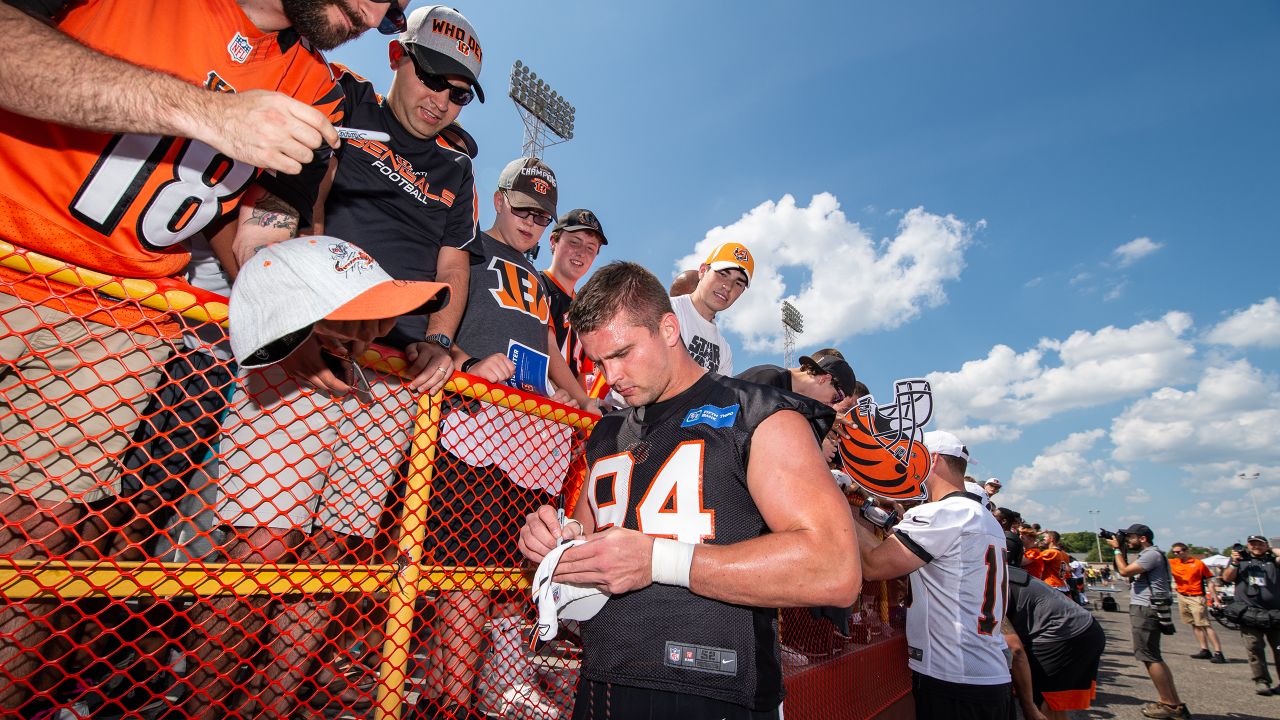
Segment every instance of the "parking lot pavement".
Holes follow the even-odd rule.
[[[1200,720],[1280,720],[1280,695],[1257,696],[1239,632],[1214,624],[1229,663],[1215,665],[1206,660],[1195,660],[1190,657],[1199,647],[1191,628],[1179,622],[1176,606],[1173,611],[1178,633],[1162,637],[1162,653],[1174,676],[1178,691],[1194,717]],[[1101,662],[1098,684],[1098,694],[1092,710],[1073,714],[1073,720],[1089,718],[1115,718],[1121,720],[1142,720],[1141,706],[1156,699],[1156,693],[1143,665],[1133,658],[1129,617],[1127,613],[1128,592],[1116,592],[1119,612],[1105,612],[1095,607],[1094,613],[1107,633],[1107,647]],[[1273,683],[1277,681],[1277,674],[1273,666],[1271,672]]]

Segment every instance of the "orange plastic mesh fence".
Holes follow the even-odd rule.
[[[34,292],[31,272],[14,279],[13,251],[0,250],[0,372],[0,716],[109,718],[466,717],[490,713],[510,717],[569,717],[579,648],[561,640],[532,655],[526,647],[533,616],[515,536],[526,512],[577,493],[580,452],[593,418],[549,401],[457,374],[436,398],[413,393],[398,375],[404,360],[392,351],[373,349],[360,360],[369,388],[337,400],[297,386],[278,368],[243,372],[231,364],[215,311],[186,297],[184,307],[162,297],[165,287],[132,286],[133,299],[121,300],[51,281]],[[804,610],[781,611],[789,717],[864,717],[884,703],[834,704],[832,687],[850,685],[867,699],[905,693],[901,651],[869,676],[851,669],[858,652],[901,633],[893,628],[895,602],[875,583],[844,628]],[[181,330],[162,308],[198,307]],[[877,683],[869,696],[855,688]]]

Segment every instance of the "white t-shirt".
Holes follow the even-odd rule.
[[[992,514],[972,499],[957,493],[935,502],[923,504],[907,511],[894,534],[927,564],[910,575],[912,598],[906,621],[910,669],[935,679],[969,685],[993,685],[1011,682],[1005,652],[1007,647],[1001,629],[1006,603],[1006,546],[1004,533]]]
[[[671,298],[672,306],[680,324],[682,340],[693,359],[701,366],[712,372],[725,376],[733,376],[733,362],[731,348],[721,334],[716,324],[703,318],[694,307],[690,294]]]

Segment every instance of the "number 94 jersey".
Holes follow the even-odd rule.
[[[583,490],[598,531],[617,526],[689,543],[732,544],[761,536],[768,529],[747,488],[747,467],[753,433],[763,421],[779,410],[799,411],[813,424],[817,438],[825,434],[835,416],[829,409],[780,390],[708,373],[681,394],[662,402],[609,414],[597,424],[585,448],[590,471]],[[583,676],[591,680],[709,697],[756,709],[773,709],[783,699],[775,610],[732,605],[696,595],[684,587],[655,584],[638,591],[613,597],[594,618],[583,623]]]

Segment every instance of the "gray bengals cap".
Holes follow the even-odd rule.
[[[505,191],[513,208],[520,209],[536,208],[555,218],[558,195],[557,182],[554,172],[537,157],[523,157],[510,162],[499,175],[498,188]]]
[[[416,63],[429,73],[443,75],[456,75],[465,78],[474,89],[479,101],[484,102],[484,93],[478,81],[482,63],[482,48],[469,21],[457,10],[441,5],[418,8],[408,18],[406,28],[399,39]]]

